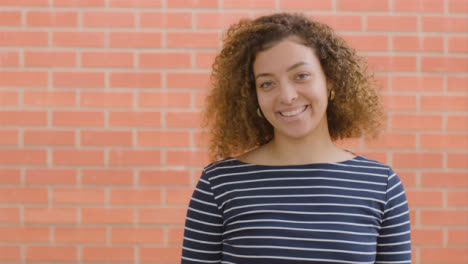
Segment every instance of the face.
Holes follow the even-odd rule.
[[[312,49],[299,43],[296,39],[288,38],[279,42],[270,48],[258,53],[253,65],[258,102],[264,116],[274,128],[274,137],[301,138],[311,136],[316,137],[329,136],[326,114],[328,99],[327,81],[318,59]]]

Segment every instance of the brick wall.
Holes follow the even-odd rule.
[[[360,139],[340,143],[347,148],[392,165],[405,183],[411,212],[414,263],[468,263],[468,48],[468,2],[464,0],[112,0],[0,0],[0,263],[113,263],[178,263],[186,205],[202,168],[207,163],[206,136],[199,127],[204,98],[209,88],[210,65],[219,47],[223,30],[234,21],[280,10],[301,11],[332,26],[367,58],[381,87],[383,101],[388,111],[384,136],[370,143]]]

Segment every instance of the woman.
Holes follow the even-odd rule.
[[[205,168],[192,197],[187,214],[183,246],[182,263],[266,263],[411,263],[410,225],[406,197],[399,178],[387,165],[341,149],[334,144],[333,140],[364,135],[375,135],[382,115],[381,107],[371,77],[366,70],[365,63],[359,59],[351,48],[327,26],[299,15],[275,14],[252,20],[243,20],[229,29],[222,49],[213,66],[213,89],[208,99],[206,117],[212,133],[211,152],[217,161]]]

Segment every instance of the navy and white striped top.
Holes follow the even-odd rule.
[[[341,162],[286,166],[271,166],[248,164],[232,158],[214,163],[205,168],[191,199],[187,213],[182,256],[182,264],[197,263],[255,264],[304,263],[411,263],[410,225],[407,201],[403,187],[398,177],[389,166],[362,156]]]

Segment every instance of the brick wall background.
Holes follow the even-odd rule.
[[[351,140],[340,143],[349,149],[392,165],[404,182],[411,210],[414,263],[468,263],[468,13],[467,0],[135,0],[0,0],[0,263],[113,263],[178,263],[187,202],[203,166],[207,164],[206,138],[199,126],[204,97],[209,89],[210,64],[220,46],[222,33],[230,23],[239,19],[279,11],[301,11],[332,26],[367,58],[378,79],[388,115],[385,134],[377,141]]]

